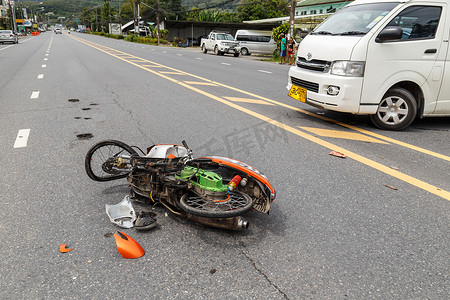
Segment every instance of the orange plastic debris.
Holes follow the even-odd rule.
[[[65,247],[68,245],[66,244],[61,244],[59,247],[60,252],[63,253],[69,252],[69,251],[73,250],[73,248],[69,248]]]
[[[398,190],[398,188],[392,186],[387,184],[385,184],[385,186],[394,190]]]
[[[173,159],[177,157],[173,154],[169,154],[168,157],[169,159]]]
[[[114,235],[119,253],[125,258],[127,259],[131,259],[138,258],[144,255],[145,253],[144,249],[133,239],[129,236],[122,232],[118,231]]]
[[[335,151],[333,151],[329,154],[331,155],[342,158],[346,158],[346,155],[342,153]]]

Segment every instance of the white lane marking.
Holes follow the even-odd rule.
[[[43,66],[42,64],[42,68],[44,68],[48,66],[44,64]]]
[[[17,137],[14,144],[14,148],[19,148],[26,147],[27,145],[27,141],[30,133],[30,129],[22,129],[20,130],[19,131]]]
[[[222,62],[221,64],[224,65],[230,66],[232,64]]]
[[[182,54],[177,54],[177,56],[182,56]]]
[[[151,49],[153,51],[156,49]]]
[[[162,53],[167,53],[167,51],[162,51]]]
[[[45,74],[39,74],[37,78],[39,79],[43,79],[44,75]]]
[[[48,56],[50,54],[46,53],[45,56]]]
[[[4,50],[8,48],[13,46],[14,45],[11,45],[7,46],[3,48],[0,49],[0,51],[3,50]]]
[[[38,91],[33,91],[31,95],[30,99],[35,99],[39,98],[39,96],[40,92]]]
[[[33,39],[37,37],[35,36],[33,37],[32,37],[25,39],[21,40],[21,43],[23,43]]]
[[[198,60],[202,60],[202,58],[195,58]]]
[[[44,61],[47,61],[48,59],[49,58],[44,58]]]
[[[272,74],[272,72],[263,70],[257,70],[260,72],[271,74]]]

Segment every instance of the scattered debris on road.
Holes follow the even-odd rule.
[[[65,253],[69,252],[73,250],[73,248],[67,248],[67,244],[63,244],[59,245],[59,250],[61,253]]]
[[[390,185],[386,184],[385,186],[394,190],[398,190],[399,189]]]
[[[114,235],[116,242],[117,248],[122,257],[128,259],[133,259],[137,258],[142,257],[145,253],[144,249],[133,239],[129,236],[122,232],[118,231]]]
[[[93,136],[93,134],[89,133],[85,133],[83,134],[78,134],[77,137],[78,139],[83,140],[91,139]]]
[[[335,156],[341,158],[346,158],[346,155],[337,151],[331,151],[333,152],[329,153],[330,155]]]
[[[134,223],[136,219],[136,214],[134,209],[131,203],[130,195],[126,195],[121,202],[115,205],[110,205],[106,204],[105,206],[106,212],[111,222],[121,227],[129,229],[134,227]]]

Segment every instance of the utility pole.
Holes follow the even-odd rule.
[[[109,20],[108,33],[112,34],[111,33],[111,6],[110,2],[111,4],[111,0],[109,0],[108,3],[109,16]]]
[[[11,18],[12,23],[11,26],[14,32],[17,32],[17,28],[16,17],[14,3],[14,1],[12,5],[11,2],[8,2],[10,8],[12,19]]]
[[[101,29],[103,33],[104,31],[104,22],[103,13],[104,15],[103,10],[103,5],[101,8]]]
[[[118,10],[119,20],[118,18],[120,26],[122,26],[121,21],[121,4],[120,0],[118,0]]]
[[[294,30],[295,16],[296,0],[291,0],[290,21],[289,19],[289,33],[290,37],[294,38]]]
[[[161,45],[160,44],[160,40],[159,23],[159,0],[156,0],[157,10],[156,9],[157,17],[157,46]]]
[[[135,0],[133,0],[133,8],[134,24],[134,28],[135,34],[139,34],[139,30],[137,18],[136,13],[136,5]]]
[[[97,11],[97,7],[95,7],[96,17],[96,32],[98,32],[98,18]]]

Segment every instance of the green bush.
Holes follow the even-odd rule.
[[[124,39],[124,36],[123,35],[119,35],[118,34],[117,39]]]
[[[283,33],[287,41],[287,35],[289,31],[289,24],[287,23],[285,23],[277,27],[272,30],[272,38],[276,41],[277,45],[277,47],[274,51],[272,56],[274,60],[275,59],[278,59],[281,46],[281,39],[280,35]]]
[[[126,40],[130,42],[136,41],[134,40],[136,39],[139,37],[135,34],[128,34],[125,39]]]

